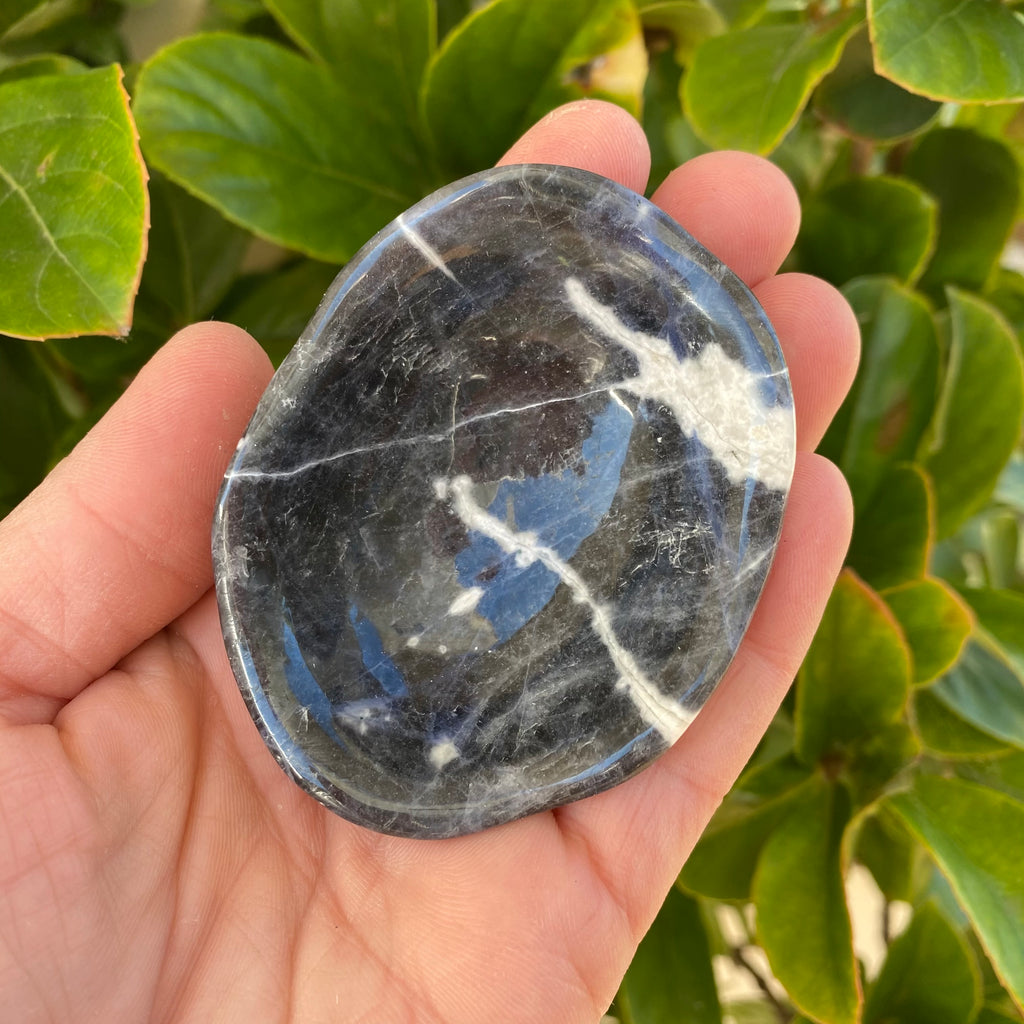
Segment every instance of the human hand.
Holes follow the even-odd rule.
[[[209,322],[182,331],[155,357],[96,429],[0,527],[0,988],[11,1021],[324,1021],[569,1024],[597,1021],[688,852],[769,723],[805,652],[845,553],[852,520],[848,492],[837,469],[811,453],[853,378],[858,328],[847,305],[830,285],[801,275],[773,276],[797,234],[798,200],[780,172],[756,157],[718,152],[693,161],[670,176],[654,200],[750,284],[775,325],[791,369],[800,449],[780,547],[763,596],[737,657],[713,697],[675,747],[641,775],[601,795],[471,836],[441,841],[405,840],[373,834],[334,816],[292,784],[267,752],[247,714],[226,660],[211,583],[209,530],[219,479],[272,370],[257,344],[239,329]],[[581,103],[553,112],[513,147],[504,162],[568,163],[600,173],[642,192],[650,163],[642,131],[625,113],[603,103]]]

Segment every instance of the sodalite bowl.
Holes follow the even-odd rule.
[[[788,373],[765,314],[737,277],[649,201],[603,178],[564,166],[524,165],[491,170],[450,185],[410,209],[368,243],[336,279],[309,326],[267,389],[228,469],[216,511],[213,545],[221,619],[229,657],[246,703],[270,750],[299,785],[340,815],[369,828],[402,836],[444,837],[467,833],[605,790],[641,769],[677,739],[716,686],[744,634],[773,558],[794,460],[794,421]]]

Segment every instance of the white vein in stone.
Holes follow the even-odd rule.
[[[577,278],[568,279],[564,288],[573,311],[600,333],[633,355],[639,363],[639,374],[614,385],[669,408],[685,434],[696,435],[725,470],[730,481],[737,485],[750,476],[774,490],[787,490],[792,477],[795,450],[793,411],[788,407],[766,406],[757,389],[763,378],[727,355],[720,345],[707,341],[697,356],[680,360],[667,340],[635,330],[622,322],[613,309],[594,298]]]
[[[542,544],[533,531],[516,531],[477,504],[472,495],[473,482],[468,476],[461,475],[449,482],[436,480],[434,488],[438,497],[449,500],[452,508],[467,527],[491,539],[504,551],[515,556],[517,564],[525,566],[538,561],[555,574],[570,591],[574,601],[590,610],[592,628],[605,647],[619,674],[618,687],[626,690],[644,721],[653,726],[670,745],[680,736],[692,718],[677,702],[665,696],[652,681],[648,679],[629,651],[621,646],[615,634],[607,608],[597,601],[578,572],[551,548]]]

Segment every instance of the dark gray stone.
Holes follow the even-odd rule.
[[[729,270],[647,200],[596,175],[560,167],[529,165],[488,171],[449,186],[410,209],[363,248],[338,278],[263,397],[226,475],[213,528],[217,589],[229,657],[246,702],[271,751],[300,785],[336,812],[367,827],[404,836],[441,837],[467,833],[602,791],[638,771],[676,740],[713,690],[742,638],[773,558],[794,458],[794,421],[788,375],[773,332],[749,291]]]

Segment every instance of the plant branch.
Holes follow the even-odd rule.
[[[780,1021],[785,1022],[790,1020],[793,1012],[791,1008],[783,1004],[773,993],[767,981],[755,964],[747,957],[744,947],[732,948],[732,959],[735,964],[745,970],[752,978],[773,1008]]]

